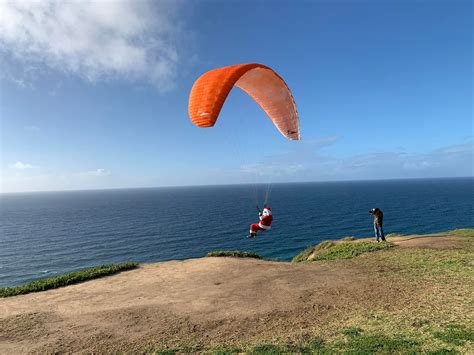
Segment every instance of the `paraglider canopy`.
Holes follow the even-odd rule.
[[[288,87],[282,78],[269,67],[259,64],[239,64],[215,69],[207,72],[197,79],[191,90],[188,108],[190,118],[193,123],[200,127],[212,127],[216,122],[222,107],[229,93],[235,85],[248,94],[264,111],[282,135],[291,140],[300,140],[299,120],[294,99]]]

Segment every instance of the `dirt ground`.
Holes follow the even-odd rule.
[[[388,287],[383,279],[377,277],[380,270],[370,271],[360,263],[350,261],[306,264],[296,264],[237,258],[203,258],[144,265],[138,269],[112,276],[54,290],[0,299],[0,353],[51,352],[108,352],[125,351],[129,352],[171,348],[188,343],[209,347],[225,344],[251,343],[261,339],[267,341],[296,340],[311,336],[334,316],[344,317],[345,312],[370,307],[399,307],[418,291],[414,288],[406,297],[394,283]],[[438,248],[456,248],[458,237],[453,236],[408,238],[396,237],[390,239],[401,247]]]

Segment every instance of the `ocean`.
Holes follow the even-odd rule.
[[[289,260],[307,246],[329,239],[338,239],[345,236],[366,237],[373,236],[372,216],[368,212],[373,206],[383,209],[385,233],[431,233],[466,227],[473,227],[474,178],[457,178],[453,179],[433,179],[276,184],[272,185],[269,203],[273,209],[274,220],[271,231],[263,233],[253,240],[246,239],[249,224],[257,222],[255,185],[209,186],[31,193],[0,194],[0,287],[19,285],[40,278],[96,265],[128,261],[151,262],[201,257],[212,250],[233,250],[252,251],[268,258]],[[257,186],[258,200],[263,201],[267,185]]]

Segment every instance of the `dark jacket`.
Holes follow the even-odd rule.
[[[380,209],[376,208],[375,208],[372,214],[373,214],[374,220],[374,224],[377,226],[383,226],[383,213]]]

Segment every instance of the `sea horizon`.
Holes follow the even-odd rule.
[[[346,183],[369,182],[401,181],[424,180],[438,180],[461,179],[474,179],[474,176],[457,176],[453,177],[424,177],[402,178],[392,178],[370,179],[361,179],[321,180],[303,181],[271,182],[265,182],[253,183],[249,182],[239,183],[202,184],[190,185],[168,185],[154,186],[132,187],[121,187],[101,188],[79,189],[46,190],[17,191],[5,192],[0,191],[0,195],[17,194],[42,193],[69,192],[96,191],[134,190],[147,189],[185,188],[200,187],[227,187],[236,186],[271,185],[302,184]]]

